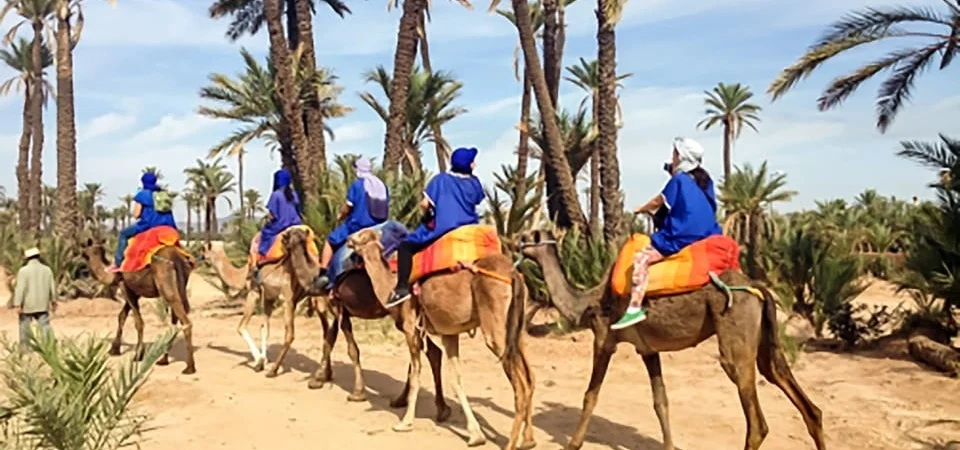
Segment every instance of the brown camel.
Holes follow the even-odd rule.
[[[191,264],[178,249],[169,246],[161,248],[153,257],[148,267],[136,272],[110,273],[106,269],[109,265],[103,245],[89,239],[83,253],[93,276],[102,283],[113,286],[121,281],[125,298],[124,305],[118,316],[118,328],[110,349],[110,355],[119,355],[124,325],[129,313],[133,312],[137,336],[135,354],[138,359],[143,357],[143,337],[144,325],[139,302],[142,297],[153,298],[160,297],[170,305],[172,324],[182,323],[182,329],[187,349],[187,365],[182,374],[192,374],[196,372],[192,339],[192,323],[188,316],[190,306],[187,295],[187,285],[192,268]],[[166,365],[170,362],[166,352],[157,365]]]
[[[611,330],[610,325],[625,312],[629,299],[616,296],[608,286],[609,282],[585,291],[578,290],[568,283],[560,265],[554,237],[546,232],[535,231],[523,236],[520,244],[523,255],[532,259],[540,265],[554,305],[561,314],[574,323],[590,327],[594,334],[594,354],[592,374],[584,398],[580,421],[566,449],[579,449],[583,443],[589,420],[597,403],[599,391],[618,342],[629,343],[641,355],[648,371],[653,394],[654,408],[661,426],[665,450],[674,448],[669,422],[666,391],[663,381],[659,354],[691,348],[716,334],[718,338],[721,365],[727,375],[737,386],[747,422],[745,450],[757,450],[768,433],[768,427],[762,414],[756,392],[756,367],[767,380],[780,388],[800,412],[818,450],[825,449],[821,412],[806,395],[794,378],[783,354],[777,330],[775,301],[766,288],[754,285],[765,296],[761,301],[748,292],[732,291],[732,304],[728,307],[728,298],[722,290],[711,285],[692,293],[662,297],[650,300],[647,319],[632,327],[621,330]],[[751,281],[738,271],[726,271],[719,278],[729,286],[751,285]]]
[[[285,337],[283,346],[277,359],[265,375],[269,378],[277,376],[280,367],[294,340],[294,322],[297,304],[306,298],[311,298],[325,331],[329,329],[329,322],[326,315],[326,305],[309,294],[313,279],[310,273],[317,274],[316,263],[306,253],[307,234],[303,231],[295,228],[284,232],[278,239],[283,239],[284,257],[279,260],[261,265],[259,271],[260,281],[255,290],[247,293],[243,315],[237,329],[239,333],[248,344],[254,359],[254,369],[259,372],[263,370],[267,362],[267,343],[270,332],[270,319],[277,302],[280,302],[284,312]],[[262,301],[265,321],[261,328],[261,349],[258,348],[246,328],[254,313],[258,300]]]
[[[408,431],[412,429],[419,388],[420,354],[424,332],[430,339],[441,338],[449,367],[453,370],[453,386],[466,417],[469,436],[468,446],[482,445],[486,439],[471,409],[461,381],[459,358],[459,335],[480,327],[487,346],[501,361],[515,394],[515,417],[506,450],[533,448],[534,444],[532,421],[532,399],[534,388],[534,376],[525,354],[523,312],[527,293],[524,283],[506,255],[494,255],[477,260],[468,270],[440,273],[421,280],[421,293],[399,307],[405,309],[402,328],[405,334],[411,358],[407,409],[400,423],[393,427],[395,431]],[[378,234],[372,230],[363,230],[350,237],[347,244],[361,256],[379,301],[385,301],[397,281],[383,257]],[[523,441],[517,444],[522,429]]]
[[[222,247],[214,247],[211,243],[204,246],[201,260],[208,262],[219,279],[221,279],[226,287],[236,295],[242,294],[250,289],[249,281],[249,266],[245,265],[241,267],[237,267],[232,264]]]
[[[353,392],[348,396],[348,400],[359,402],[367,399],[360,358],[359,348],[354,337],[352,326],[352,319],[375,320],[390,316],[398,329],[402,330],[403,314],[409,312],[405,309],[397,308],[385,309],[379,301],[366,271],[361,268],[354,268],[341,276],[327,296],[327,302],[335,313],[334,322],[326,329],[322,357],[319,367],[308,384],[309,389],[321,389],[325,383],[332,380],[330,356],[338,335],[338,329],[343,331],[348,345],[348,354],[353,364],[355,379]],[[441,349],[428,340],[426,352],[433,374],[436,392],[437,422],[444,422],[450,417],[450,410],[445,401],[442,388]],[[291,252],[292,264],[297,267],[310,267],[304,242],[304,249]],[[404,389],[391,403],[391,407],[406,407],[409,388],[409,379]],[[306,274],[315,276],[318,272]]]

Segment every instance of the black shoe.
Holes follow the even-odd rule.
[[[252,282],[253,286],[259,286],[261,283],[260,271],[259,268],[255,268],[253,274]]]
[[[330,283],[330,279],[326,269],[321,269],[319,273],[312,283],[315,290],[325,290]]]
[[[400,304],[410,299],[412,296],[408,287],[397,287],[392,293],[388,301],[385,305],[386,308],[391,308]]]

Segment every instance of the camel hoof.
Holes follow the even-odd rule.
[[[120,345],[112,345],[107,353],[112,356],[120,356],[121,354]]]
[[[413,424],[411,423],[406,423],[402,422],[395,425],[391,429],[396,432],[408,432],[413,430]]]
[[[517,447],[518,450],[529,450],[535,448],[537,444],[535,441],[531,440],[530,441],[526,441],[522,443],[518,446]]]
[[[181,373],[185,375],[191,375],[196,373],[196,371],[195,367],[191,366],[189,366],[185,368]]]
[[[311,379],[308,383],[308,389],[314,390],[321,389],[324,387],[326,382],[322,380],[315,379]]]
[[[467,445],[469,447],[474,447],[482,445],[486,443],[486,438],[481,434],[483,433],[479,433],[469,438]]]
[[[276,378],[278,374],[277,370],[271,370],[267,372],[265,376],[267,378]]]
[[[347,400],[351,402],[363,402],[367,401],[367,396],[365,392],[359,392],[357,393],[352,393],[348,395]]]
[[[444,423],[450,418],[451,414],[451,409],[445,404],[441,404],[443,405],[438,405],[436,421],[439,423]]]
[[[405,408],[408,404],[407,399],[405,395],[398,397],[393,400],[389,404],[391,408]]]
[[[169,365],[169,359],[166,355],[159,360],[158,360],[156,364],[159,366],[165,366]]]
[[[582,443],[579,444],[571,442],[572,443],[568,443],[565,447],[565,450],[580,450],[582,446]]]
[[[263,360],[259,360],[254,366],[253,368],[255,372],[261,372],[264,370],[265,366],[265,361]]]

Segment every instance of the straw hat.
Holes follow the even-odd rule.
[[[33,248],[29,248],[24,251],[24,259],[29,259],[34,257],[38,257],[40,254],[39,248],[35,247],[31,247]]]

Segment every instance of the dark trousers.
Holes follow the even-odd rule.
[[[46,333],[50,332],[49,321],[49,312],[42,312],[19,314],[19,328],[20,344],[23,349],[26,350],[32,333],[31,326],[33,320],[37,322],[42,332]]]
[[[409,289],[409,281],[412,269],[412,256],[426,247],[430,244],[420,244],[404,241],[399,244],[397,249],[398,267],[398,279],[396,287],[405,289]]]

